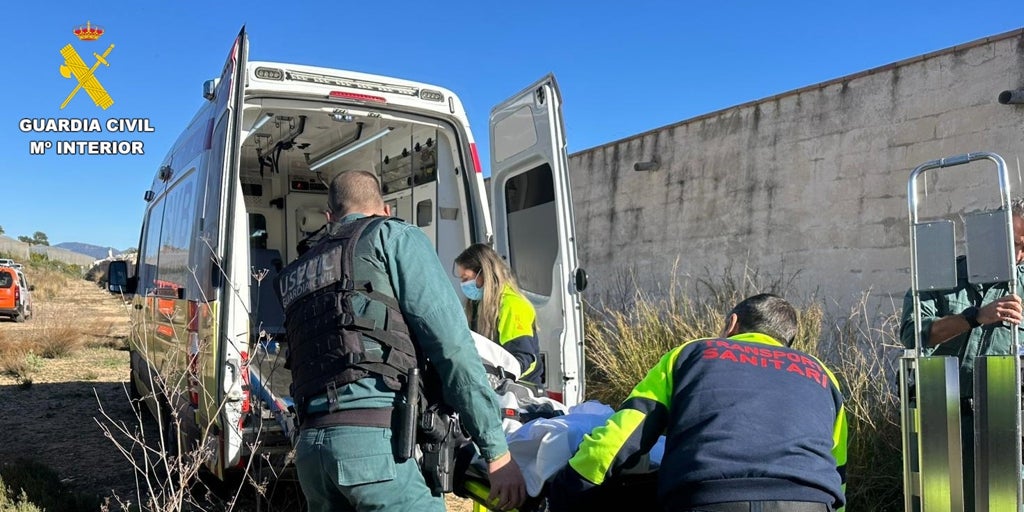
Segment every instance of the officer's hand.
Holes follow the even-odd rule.
[[[526,485],[519,467],[507,451],[504,455],[488,464],[489,481],[491,490],[488,501],[499,510],[506,510],[520,506],[526,500]]]
[[[998,323],[1005,321],[1015,325],[1020,324],[1022,320],[1022,306],[1020,297],[1016,295],[1007,295],[980,308],[977,317],[978,322],[983,325]]]

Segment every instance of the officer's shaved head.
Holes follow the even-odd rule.
[[[737,316],[736,334],[751,333],[755,332],[765,334],[789,346],[797,334],[797,315],[795,309],[785,300],[778,296],[766,293],[749,297],[735,306],[730,313]]]
[[[352,213],[362,213],[368,215],[377,215],[384,214],[384,204],[379,184],[375,175],[367,171],[361,170],[353,170],[340,173],[331,182],[329,188],[328,205],[335,220]]]

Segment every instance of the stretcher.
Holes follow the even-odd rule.
[[[604,424],[614,411],[610,406],[594,401],[585,402],[571,408],[562,408],[552,415],[546,408],[545,399],[515,403],[516,385],[506,381],[495,389],[504,403],[512,402],[522,422],[505,418],[504,423],[510,452],[523,474],[529,498],[519,511],[546,511],[546,497],[550,489],[548,482],[566,465],[585,435],[595,427]],[[604,510],[612,504],[620,504],[635,507],[640,503],[656,509],[655,496],[657,470],[664,452],[663,436],[645,457],[641,457],[630,466],[621,477],[607,482],[573,506],[572,510]],[[455,480],[454,491],[456,495],[474,500],[477,512],[489,510],[488,496],[491,491],[487,481],[486,463],[477,456],[472,444],[467,443],[456,453]]]
[[[534,496],[528,496],[524,504],[513,510],[519,512],[591,512],[595,510],[656,510],[660,508],[657,502],[657,471],[629,473],[615,479],[610,480],[577,501],[569,509],[561,510],[548,509],[547,494],[550,488],[546,485]],[[486,512],[494,509],[488,498],[490,491],[485,468],[478,464],[469,463],[475,454],[471,446],[457,456],[455,494],[461,497],[471,499],[474,503],[474,512]]]

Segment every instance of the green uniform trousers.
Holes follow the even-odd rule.
[[[445,511],[443,498],[431,494],[415,460],[411,459],[400,463],[396,462],[393,454],[391,430],[377,427],[337,426],[320,429],[308,429],[301,431],[297,442],[295,463],[301,487],[308,503],[308,512],[365,511],[424,512]]]

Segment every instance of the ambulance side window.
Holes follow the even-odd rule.
[[[169,288],[176,294],[181,294],[187,283],[195,281],[196,277],[192,275],[188,267],[190,247],[195,227],[196,207],[196,186],[197,174],[193,168],[174,185],[164,197],[164,220],[158,249],[159,253],[158,270],[161,286]]]
[[[558,248],[555,201],[552,171],[550,166],[546,163],[513,177],[504,184],[508,225],[509,252],[510,266],[522,289],[544,296],[550,295],[552,287],[552,269],[558,256]]]

